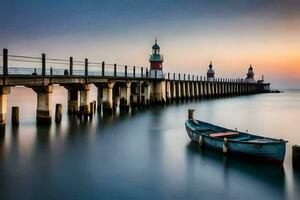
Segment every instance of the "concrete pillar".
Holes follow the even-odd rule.
[[[101,86],[97,86],[97,110],[100,111],[101,111],[102,103],[103,105],[103,87]]]
[[[211,97],[211,86],[210,82],[207,81],[207,96],[210,97]]]
[[[62,117],[62,104],[56,104],[55,115],[55,122],[57,123],[61,123]]]
[[[90,85],[88,84],[83,84],[80,90],[80,114],[84,116],[85,118],[86,120],[87,118],[90,113],[89,95]]]
[[[220,97],[222,93],[221,90],[221,82],[218,82],[217,85],[217,93],[218,97]]]
[[[32,89],[36,92],[37,96],[37,109],[36,114],[37,124],[51,124],[52,110],[51,99],[51,95],[53,91],[54,87],[52,85],[49,85],[45,86],[40,86],[32,87]]]
[[[138,106],[140,98],[141,91],[140,88],[140,83],[138,82],[133,82],[131,85],[131,106]]]
[[[185,91],[186,99],[190,99],[190,95],[191,97],[190,92],[190,82],[185,82]]]
[[[234,83],[234,93],[236,96],[237,92],[237,85],[238,84]]]
[[[224,94],[224,83],[222,82],[220,83],[221,89],[221,95],[223,98]]]
[[[215,82],[211,82],[211,89],[212,97],[215,97]]]
[[[117,86],[113,87],[113,111],[117,111],[116,110],[119,104],[121,97],[120,99],[121,88],[120,86]]]
[[[77,89],[68,89],[68,113],[78,113],[79,109],[79,90]]]
[[[107,99],[110,107],[112,108],[113,104],[113,89],[114,83],[108,83],[108,88],[107,92],[108,92],[107,96],[108,98]]]
[[[185,82],[181,82],[181,98],[184,99],[186,98],[186,91]]]
[[[151,92],[150,97],[151,102],[155,104],[162,104],[166,103],[166,81],[159,81],[155,80],[151,82],[150,85]]]
[[[170,103],[171,99],[171,85],[170,81],[166,81],[166,103]]]
[[[19,124],[19,107],[15,106],[13,107],[12,108],[11,122],[13,126],[18,126]]]
[[[190,94],[190,98],[193,98],[194,100],[195,96],[195,91],[194,82],[192,82],[194,81],[190,82],[190,89],[191,93]]]
[[[204,96],[204,91],[203,86],[203,82],[201,82],[203,81],[199,82],[199,95],[202,99]]]
[[[131,82],[126,82],[125,84],[121,86],[120,91],[120,97],[121,99],[125,99],[126,101],[126,105],[124,105],[120,103],[120,108],[122,107],[123,110],[123,107],[127,109],[129,109],[130,105],[130,101],[131,89]]]
[[[10,88],[8,87],[0,87],[0,127],[2,132],[2,128],[4,128],[6,123],[7,106],[7,96],[10,92]]]
[[[103,114],[112,114],[113,108],[113,87],[115,83],[111,81],[110,81],[106,83],[98,84],[96,85],[98,89],[98,112],[99,110],[99,106],[102,106]],[[102,105],[101,103],[102,101]]]
[[[176,99],[178,102],[181,98],[181,86],[180,82],[176,82]]]
[[[176,86],[175,82],[171,82],[171,99],[173,102],[176,98]]]
[[[200,97],[199,92],[199,82],[198,81],[194,83],[195,88],[194,89],[194,93],[196,98],[199,98]]]
[[[141,86],[141,101],[142,105],[148,107],[150,104],[150,84],[148,82],[144,82]]]

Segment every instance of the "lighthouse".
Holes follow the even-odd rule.
[[[152,47],[152,55],[150,55],[150,60],[149,58],[150,64],[150,77],[153,78],[163,78],[163,71],[162,69],[163,57],[160,53],[160,47],[157,43],[157,39],[155,39],[155,43]]]
[[[207,80],[209,81],[213,81],[214,79],[215,71],[214,73],[212,62],[210,62],[209,67],[207,71]]]
[[[249,83],[256,83],[255,79],[254,78],[254,73],[252,65],[250,63],[250,66],[248,70],[246,81]]]

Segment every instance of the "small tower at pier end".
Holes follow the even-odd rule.
[[[208,69],[207,72],[207,80],[209,81],[213,81],[214,79],[215,72],[214,72],[212,63],[211,61]]]
[[[249,83],[256,83],[255,79],[254,78],[254,73],[252,65],[250,63],[250,66],[248,70],[246,81]]]
[[[160,48],[158,44],[157,43],[157,39],[155,39],[155,43],[152,47],[152,55],[150,57],[150,77],[153,78],[157,77],[158,78],[163,78],[163,71],[162,69],[163,57],[160,53]]]

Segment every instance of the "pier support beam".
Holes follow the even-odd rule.
[[[181,87],[181,98],[183,101],[186,97],[186,91],[185,82],[182,82],[181,85],[180,89]]]
[[[115,83],[113,82],[108,82],[106,88],[103,88],[103,113],[110,114],[112,114],[113,108],[113,87]]]
[[[141,83],[139,82],[132,82],[131,85],[131,105],[132,107],[136,107],[140,106],[141,102]]]
[[[53,91],[54,87],[51,85],[48,85],[44,86],[36,86],[31,88],[36,92],[37,96],[37,104],[36,119],[37,124],[51,124],[52,110],[51,99],[51,95]]]
[[[190,98],[193,99],[195,98],[195,90],[194,83],[192,80],[189,85],[190,85]]]
[[[166,102],[166,85],[165,87],[166,81],[153,81],[150,86],[151,90],[151,95],[150,93],[151,98],[151,102],[155,104],[165,104]]]
[[[166,82],[166,102],[168,105],[171,101],[171,82],[167,81]]]
[[[103,102],[103,87],[99,86],[95,86],[97,87],[97,108],[98,112],[101,112],[101,110]]]
[[[190,82],[185,82],[185,95],[186,99],[190,99]]]
[[[79,111],[79,93],[78,89],[68,89],[68,113],[71,114],[78,113]]]
[[[130,102],[131,86],[131,82],[127,82],[123,84],[122,83],[120,90],[120,103],[119,108],[120,106],[120,111],[129,111],[130,103],[132,102]]]
[[[175,84],[176,90],[176,100],[177,102],[181,100],[181,86],[180,82],[176,82]]]
[[[170,90],[171,88],[171,99],[172,101],[176,100],[176,86],[175,82],[171,82],[170,88],[171,86]]]
[[[199,85],[199,97],[202,98],[204,97],[204,87],[203,82],[200,82]]]
[[[81,89],[80,90],[80,115],[83,115],[85,119],[87,119],[90,113],[90,108],[89,95],[90,85],[88,84],[83,84]]]
[[[145,81],[145,83],[144,81],[141,85],[141,100],[142,106],[149,107],[150,103],[150,85],[149,83]]]
[[[200,83],[196,82],[194,84],[194,90],[195,98],[198,99],[199,99],[200,95],[199,94],[199,84]]]
[[[0,87],[0,127],[2,132],[2,128],[4,128],[6,123],[7,106],[7,96],[10,92],[10,87]]]

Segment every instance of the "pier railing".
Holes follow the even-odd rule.
[[[106,63],[104,61],[100,62],[92,62],[87,59],[83,60],[76,60],[71,57],[69,59],[51,58],[46,57],[46,54],[42,54],[41,57],[37,57],[24,55],[18,55],[8,54],[8,49],[3,49],[3,53],[0,56],[2,59],[2,66],[0,66],[0,75],[5,76],[16,76],[20,75],[41,76],[89,76],[133,78],[165,79],[167,80],[182,81],[201,81],[224,82],[236,82],[243,83],[247,81],[244,79],[215,78],[208,81],[206,77],[187,74],[173,73],[168,73],[162,74],[161,71],[152,70],[152,71],[145,67],[138,67],[125,65]]]
[[[46,58],[46,54],[42,54],[42,57],[37,57],[22,55],[14,55],[8,54],[7,48],[2,51],[4,52],[0,56],[2,59],[2,66],[0,66],[0,75],[6,76],[11,75],[22,75],[45,76],[92,76],[115,77],[120,77],[141,78],[148,77],[148,69],[144,67],[138,67],[125,65],[115,64],[117,63],[112,64],[103,62],[91,62],[87,59],[83,60],[74,60],[72,56],[68,59]]]

